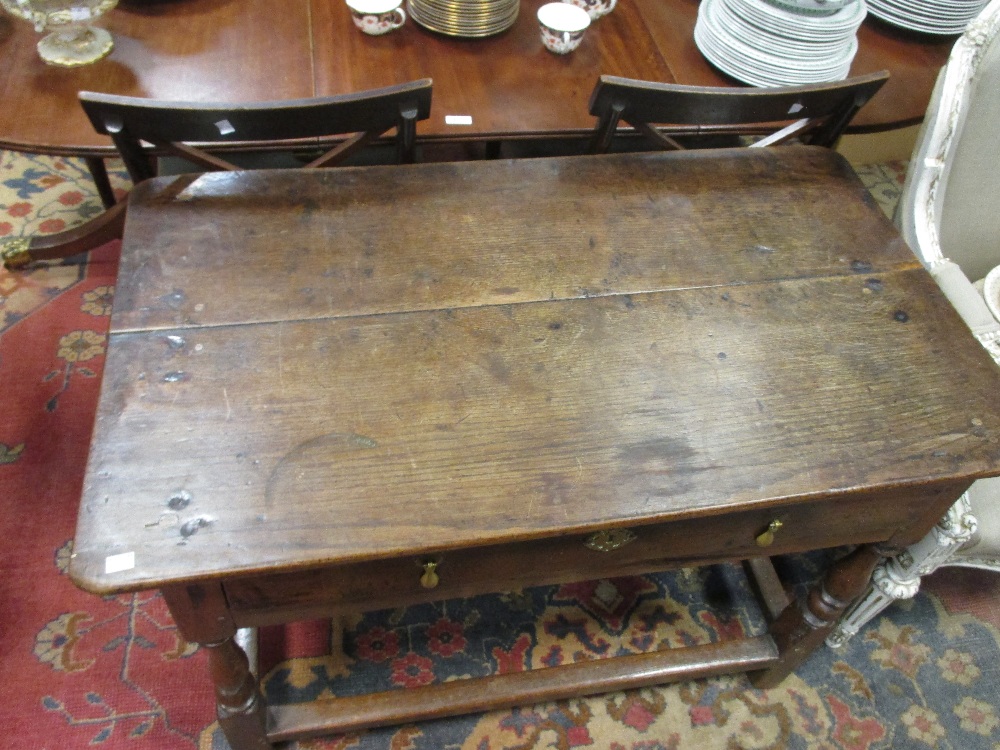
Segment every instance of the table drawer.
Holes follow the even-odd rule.
[[[260,625],[327,614],[336,609],[368,610],[541,585],[633,574],[849,544],[883,541],[919,520],[928,507],[908,491],[906,504],[889,495],[860,495],[766,507],[643,526],[620,527],[597,532],[464,549],[233,580],[225,583],[227,597],[239,625]],[[757,539],[771,528],[773,539]],[[434,574],[425,576],[430,562]],[[941,503],[928,496],[933,506]]]

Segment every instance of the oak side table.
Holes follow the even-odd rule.
[[[920,539],[976,478],[1000,474],[1000,374],[843,160],[828,150],[796,147],[163,177],[139,185],[131,196],[103,383],[70,572],[77,585],[100,595],[159,588],[185,638],[207,647],[222,729],[236,750],[295,738],[744,670],[761,686],[777,684],[820,643],[881,557]],[[303,705],[267,706],[235,636],[239,629],[364,609],[730,560],[749,560],[773,621],[766,636]],[[787,602],[766,556],[836,546],[853,545],[804,602]]]

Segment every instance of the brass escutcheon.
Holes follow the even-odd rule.
[[[756,542],[758,546],[765,547],[770,546],[774,541],[775,534],[784,524],[779,520],[773,520],[764,532],[760,534],[756,537]]]
[[[638,536],[628,529],[609,529],[594,533],[585,541],[585,546],[593,550],[604,552],[612,551],[621,547],[635,540]]]
[[[424,588],[431,589],[436,587],[440,583],[440,578],[436,571],[438,563],[435,561],[427,561],[422,564],[423,572],[420,578],[420,583]]]

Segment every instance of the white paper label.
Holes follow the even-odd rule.
[[[445,115],[445,124],[450,125],[472,125],[473,119],[471,115]]]
[[[130,570],[135,567],[135,553],[132,551],[106,557],[105,562],[105,574],[111,574]]]

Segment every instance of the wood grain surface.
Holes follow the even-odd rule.
[[[534,14],[544,0],[523,0],[516,24],[507,32],[486,39],[456,39],[428,31],[411,20],[400,30],[377,38],[355,30],[341,0],[284,0],[279,13],[269,0],[124,0],[100,22],[114,34],[115,49],[107,59],[74,70],[45,66],[34,49],[38,36],[29,24],[0,13],[0,54],[6,62],[0,70],[0,147],[65,154],[113,153],[110,140],[93,132],[75,97],[82,90],[182,101],[262,101],[344,93],[430,77],[435,85],[433,117],[417,130],[421,139],[472,140],[580,133],[594,127],[586,108],[590,92],[601,74],[698,85],[735,85],[707,62],[692,42],[698,0],[625,0],[589,29],[579,49],[567,56],[553,55],[542,47]],[[889,69],[889,84],[857,115],[852,130],[877,130],[917,123],[922,119],[938,69],[945,61],[955,38],[908,33],[869,19],[861,29],[852,75]],[[447,125],[446,115],[471,115],[472,125]]]
[[[766,151],[698,152],[291,173],[147,182],[133,197],[102,393],[71,568],[74,581],[94,591],[115,591],[548,539],[613,527],[639,527],[784,506],[817,507],[831,521],[823,542],[870,541],[874,528],[856,506],[868,497],[886,539],[892,524],[919,536],[968,481],[1000,471],[1000,383],[994,366],[839,157],[821,149],[789,148]],[[135,568],[106,574],[108,555],[135,552]],[[704,544],[723,553],[734,543],[714,538]]]
[[[643,157],[558,159],[417,165],[395,168],[327,170],[305,179],[296,172],[240,173],[182,177],[141,186],[133,201],[112,327],[116,331],[319,318],[571,298],[920,268],[918,262],[845,162],[814,148],[788,152],[737,153],[730,159],[673,153],[669,158]],[[221,277],[241,293],[219,294]]]

